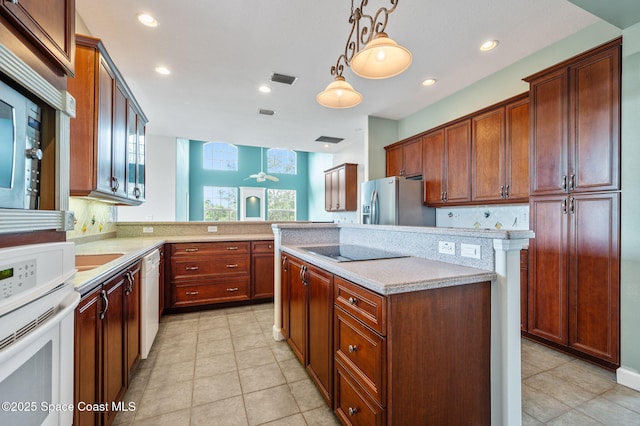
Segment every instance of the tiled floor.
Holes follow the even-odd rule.
[[[163,317],[159,332],[149,358],[141,362],[125,399],[136,404],[135,411],[119,413],[114,424],[149,425],[296,425],[335,425],[339,424],[286,343],[272,341],[273,304],[258,305]],[[640,425],[640,393],[616,384],[613,374],[523,339],[522,348],[523,425]]]

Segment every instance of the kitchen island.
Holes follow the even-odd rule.
[[[519,250],[534,234],[530,231],[502,231],[360,225],[308,224],[289,224],[285,225],[273,225],[276,249],[276,266],[281,262],[283,253],[291,255],[349,281],[365,290],[372,290],[377,294],[389,296],[414,291],[432,291],[436,288],[462,287],[490,279],[490,330],[491,424],[521,424],[519,308]],[[333,262],[301,250],[302,245],[353,244],[398,252],[410,256],[409,258],[359,262]],[[274,338],[282,341],[282,295],[276,285]],[[454,248],[454,254],[442,254],[439,242],[450,243]],[[283,279],[276,267],[276,283]],[[465,351],[464,346],[455,349]]]

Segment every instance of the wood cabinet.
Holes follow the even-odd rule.
[[[2,0],[0,4],[0,13],[4,16],[51,62],[62,71],[70,76],[74,76],[75,30],[75,0],[49,0],[45,1],[31,0],[22,0],[18,1]]]
[[[333,331],[332,327],[333,315],[333,277],[330,273],[289,255],[284,255],[282,267],[283,305],[283,332],[289,344],[299,361],[303,364],[328,404],[331,405],[333,390]]]
[[[597,358],[610,367],[619,366],[619,243],[619,218],[620,200],[617,191],[589,194],[534,196],[530,205],[532,224],[537,236],[530,244],[529,286],[528,291],[528,332],[549,341]]]
[[[563,192],[582,192],[612,190],[620,190],[620,109],[621,43],[618,39],[583,55],[526,79],[530,84],[531,114],[531,195],[542,195]]]
[[[407,140],[385,147],[386,155],[386,176],[390,177],[394,176],[413,177],[421,176],[423,171],[422,162],[422,137],[418,136]]]
[[[424,203],[431,206],[464,204],[471,201],[471,121],[467,119],[462,121],[432,132],[425,135],[423,141],[423,179],[425,187],[424,196]]]
[[[330,212],[345,211],[353,211],[357,210],[357,164],[345,163],[325,171],[325,210]]]
[[[121,402],[128,387],[128,380],[140,354],[139,274],[140,266],[139,262],[113,276],[82,298],[75,312],[75,347],[74,396],[77,408],[78,401],[88,404]],[[118,412],[110,410],[102,412],[74,410],[74,425],[90,425],[111,424]]]
[[[168,280],[165,292],[165,308],[178,308],[232,302],[266,299],[273,298],[274,257],[272,240],[263,241],[245,241],[178,243],[168,245]]]
[[[71,161],[74,165],[70,171],[70,194],[76,196],[89,196],[127,205],[138,205],[143,201],[144,167],[144,130],[147,120],[121,75],[99,39],[77,35],[76,40],[76,77],[68,80],[68,90],[75,97],[77,105],[76,119],[71,122],[70,136],[71,150]]]
[[[472,201],[476,203],[521,202],[528,202],[529,188],[529,118],[528,97],[522,95],[517,99],[471,118],[472,126]]]

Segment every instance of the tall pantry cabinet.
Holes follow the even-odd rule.
[[[536,235],[529,246],[528,334],[610,368],[619,367],[620,325],[619,303],[620,237],[620,119],[621,38],[608,43],[525,79],[530,83],[531,121],[531,173],[530,206],[531,227]]]

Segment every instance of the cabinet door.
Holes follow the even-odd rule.
[[[146,124],[138,114],[137,119],[137,130],[138,134],[137,138],[138,144],[138,151],[136,173],[136,186],[138,190],[135,195],[135,198],[140,201],[144,201],[146,192],[146,171]]]
[[[503,107],[472,118],[472,165],[473,193],[472,200],[477,202],[500,201],[505,198],[505,168],[505,109]]]
[[[620,45],[586,59],[571,67],[570,72],[571,89],[570,106],[570,158],[569,185],[572,192],[612,190],[620,189],[619,151],[620,147]]]
[[[308,265],[305,273],[308,290],[308,362],[307,369],[314,381],[318,386],[325,400],[330,403],[332,399],[333,351],[333,335],[332,331],[333,315],[333,275],[321,269]]]
[[[113,110],[113,102],[114,98],[113,93],[114,79],[108,65],[101,59],[98,74],[98,110],[97,139],[96,190],[109,194],[112,193],[112,132]]]
[[[506,180],[505,195],[508,202],[524,201],[528,201],[530,188],[529,169],[529,139],[530,135],[529,116],[529,98],[506,105],[506,116]]]
[[[68,75],[73,76],[74,72],[75,32],[75,0],[22,0],[16,1],[6,0],[1,2],[0,7],[2,14],[10,19],[22,33],[26,35],[35,46],[46,54],[56,65],[64,70]]]
[[[441,205],[443,202],[443,184],[445,155],[444,146],[444,129],[429,133],[423,138],[423,174],[424,189],[423,199],[426,205]]]
[[[252,242],[252,262],[251,266],[252,282],[251,299],[265,298],[272,298],[274,294],[274,265],[273,242]],[[260,248],[260,253],[255,253],[258,247]]]
[[[127,102],[126,97],[120,84],[115,84],[114,98],[112,156],[112,189],[113,195],[125,198],[127,194],[126,166],[127,162]]]
[[[100,401],[100,386],[101,382],[100,375],[102,327],[102,322],[98,319],[103,306],[100,296],[101,286],[97,289],[82,298],[75,311],[74,378],[74,395],[76,408],[80,401],[93,403]],[[74,410],[74,424],[80,426],[98,424],[99,413],[91,410]]]
[[[137,115],[133,107],[130,104],[127,110],[127,128],[126,143],[127,147],[126,158],[126,179],[127,197],[135,199],[136,197],[137,179],[138,149],[137,119]]]
[[[403,170],[403,154],[402,145],[398,145],[394,147],[386,150],[386,177],[397,176],[402,176]]]
[[[467,202],[471,200],[471,148],[470,119],[466,121],[453,125],[444,129],[445,135],[445,156],[446,160],[445,171],[446,180],[445,189],[445,202],[450,203],[454,203]]]
[[[531,197],[530,202],[531,225],[536,235],[534,239],[530,240],[529,255],[528,327],[528,331],[533,334],[557,343],[566,345],[568,341],[567,306],[568,254],[568,216],[569,208],[566,195]]]
[[[141,323],[140,308],[141,310],[141,295],[140,268],[138,264],[137,268],[131,269],[125,273],[125,288],[124,292],[125,296],[124,302],[125,314],[126,345],[127,363],[127,383],[129,384],[131,380],[131,373],[140,359]]]
[[[102,358],[103,372],[102,376],[103,382],[102,392],[103,402],[121,401],[127,388],[126,379],[125,348],[124,311],[123,307],[125,282],[123,275],[118,275],[103,285],[103,289],[108,305],[104,311],[103,326],[103,345]],[[104,413],[104,423],[111,424],[117,413],[116,411],[109,411]]]
[[[331,207],[332,211],[338,211],[342,209],[340,203],[341,199],[340,194],[341,194],[340,187],[340,169],[331,171]]]
[[[420,136],[414,140],[403,143],[403,176],[408,177],[422,176],[422,138]]]
[[[619,231],[619,220],[620,204],[618,192],[570,196],[569,201],[570,231],[569,298],[569,346],[580,351],[619,365],[619,310],[620,306],[619,275],[620,262],[619,253],[620,236]]]
[[[288,309],[289,313],[288,328],[288,336],[287,341],[297,357],[302,364],[306,366],[306,359],[307,313],[307,286],[303,281],[302,277],[303,269],[303,263],[295,258],[289,256],[287,264],[288,274],[289,279],[288,284]]]
[[[325,211],[331,211],[333,210],[332,205],[332,173],[330,172],[325,172]]]
[[[531,122],[532,127],[530,152],[531,160],[531,195],[565,192],[568,182],[568,140],[568,90],[567,73],[565,69],[561,69],[530,82]]]

